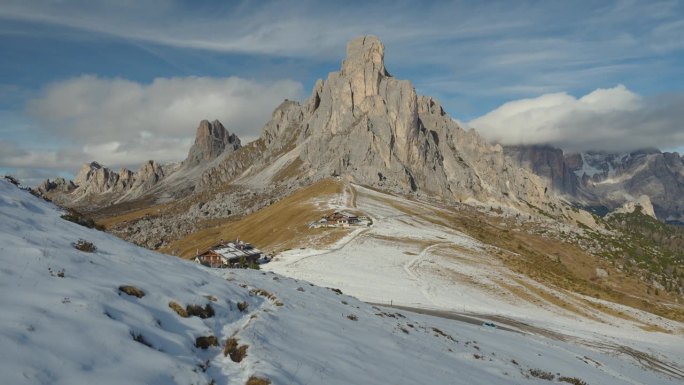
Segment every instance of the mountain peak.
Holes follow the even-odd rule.
[[[197,129],[195,142],[191,148],[187,157],[183,164],[189,166],[197,165],[205,161],[209,161],[214,159],[227,150],[234,151],[241,147],[240,139],[234,134],[229,133],[219,120],[214,120],[212,123],[207,120],[202,120]]]
[[[371,35],[358,37],[352,40],[347,47],[347,55],[343,62],[341,72],[348,79],[356,101],[360,101],[365,97],[377,95],[379,91],[379,85],[381,80],[389,75],[386,70],[384,64],[384,46],[378,38]]]
[[[347,73],[353,72],[369,67],[384,75],[385,74],[384,61],[384,45],[376,36],[370,35],[358,37],[350,41],[347,46],[347,52],[346,57],[343,63],[342,70]]]

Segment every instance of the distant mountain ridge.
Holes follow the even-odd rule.
[[[670,222],[684,222],[684,159],[676,152],[662,152],[656,149],[645,149],[624,153],[614,153],[598,151],[592,151],[580,153],[564,153],[559,149],[548,146],[507,146],[505,150],[508,160],[527,168],[549,181],[556,191],[585,206],[602,206],[609,210],[613,210],[646,195],[652,203],[654,211],[658,219]]]
[[[217,120],[210,122],[203,119],[197,128],[195,141],[190,149],[187,158],[179,164],[160,164],[152,160],[146,162],[135,172],[123,167],[117,172],[101,165],[95,161],[84,164],[73,181],[67,181],[62,178],[58,178],[53,181],[46,180],[38,187],[38,191],[62,204],[79,206],[94,203],[95,206],[133,200],[143,197],[168,179],[174,180],[188,178],[188,184],[192,184],[192,174],[201,172],[202,167],[206,165],[223,154],[237,151],[241,146],[241,142],[237,135],[228,132],[221,122]],[[179,189],[178,184],[169,187],[166,191]]]

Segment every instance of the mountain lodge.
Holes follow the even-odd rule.
[[[250,244],[236,239],[235,241],[221,242],[213,246],[195,257],[194,261],[205,266],[216,268],[224,268],[237,267],[242,264],[246,264],[257,263],[262,256],[262,252]]]

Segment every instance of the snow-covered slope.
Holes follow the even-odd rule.
[[[678,384],[683,379],[642,367],[638,362],[621,355],[606,354],[566,342],[455,321],[373,307],[348,296],[301,281],[257,271],[215,271],[139,248],[106,234],[65,221],[54,206],[0,180],[0,373],[5,384],[227,384],[245,384],[252,375],[270,380],[274,384],[405,384],[438,383],[468,384],[553,383],[539,378],[547,371],[557,384],[560,376],[580,379],[589,384]],[[203,319],[196,316],[182,318],[168,306],[171,300],[183,305],[211,305],[215,315]],[[194,346],[197,337],[215,336],[219,345],[203,350]],[[93,243],[98,249],[90,254],[72,247],[80,238]],[[120,292],[120,285],[136,286],[146,294],[140,298]],[[223,346],[230,337],[239,340],[233,355],[223,356]],[[237,363],[239,347],[246,344],[246,356]],[[677,369],[668,364],[665,371]]]

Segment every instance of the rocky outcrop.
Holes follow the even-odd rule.
[[[161,165],[152,160],[147,161],[135,172],[123,167],[118,172],[94,162],[84,164],[75,178],[73,182],[58,178],[53,182],[46,180],[37,188],[40,193],[62,205],[88,209],[120,202],[134,200],[149,194],[156,193],[165,197],[175,197],[191,193],[200,173],[195,171],[205,166],[218,157],[234,152],[241,147],[240,139],[234,134],[229,133],[219,121],[209,122],[203,119],[198,126],[195,141],[185,161],[179,167],[175,165]],[[170,179],[172,183],[165,187],[164,183]],[[171,174],[175,178],[168,178]]]
[[[488,145],[474,130],[465,131],[449,116],[435,99],[417,95],[410,81],[393,78],[384,66],[384,46],[375,36],[364,36],[351,41],[340,71],[330,73],[326,79],[317,81],[309,98],[302,103],[286,101],[275,110],[260,139],[252,146],[224,157],[220,163],[203,174],[198,189],[204,189],[240,179],[241,183],[264,184],[293,182],[307,183],[330,176],[340,176],[361,184],[404,193],[418,192],[453,200],[493,201],[527,207],[522,201],[536,205],[543,205],[554,199],[546,194],[548,185],[534,174],[508,163],[501,147]]]
[[[72,181],[68,181],[61,177],[57,177],[53,182],[48,179],[43,182],[37,187],[37,191],[42,194],[49,191],[53,191],[66,194],[76,189],[77,187]]]
[[[549,146],[537,145],[519,145],[515,146],[505,146],[504,150],[507,160],[516,165],[530,170],[536,174],[549,181],[550,186],[555,192],[563,194],[576,195],[578,184],[578,178],[564,156],[563,150]]]
[[[657,219],[654,210],[653,206],[650,199],[647,195],[643,195],[635,200],[628,201],[619,208],[612,212],[615,213],[622,213],[626,214],[635,212],[639,207],[640,213],[653,217],[651,218]]]
[[[63,205],[77,207],[93,205],[97,206],[106,205],[128,198],[133,199],[141,196],[162,180],[165,175],[164,167],[151,160],[145,163],[136,173],[124,168],[116,172],[95,162],[88,163],[83,165],[73,182],[59,178],[52,182],[48,179],[38,187],[38,191],[45,196]]]
[[[225,152],[233,152],[241,147],[241,140],[234,134],[229,133],[221,123],[217,120],[210,122],[206,120],[202,120],[197,129],[195,141],[190,149],[187,157],[182,164],[183,168],[193,167],[213,160]]]

